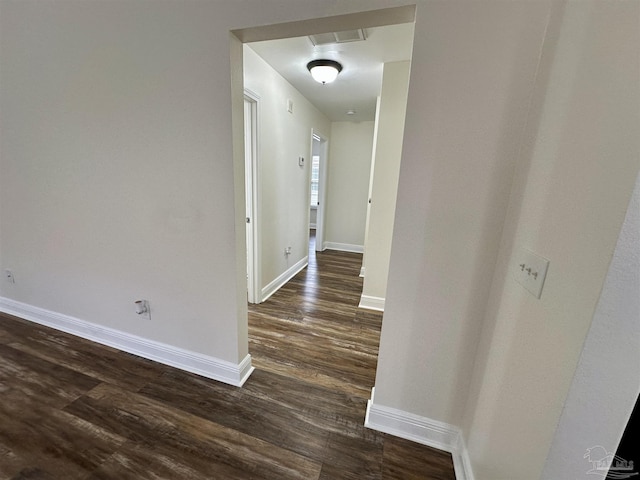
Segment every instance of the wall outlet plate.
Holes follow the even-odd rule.
[[[6,280],[10,283],[15,283],[15,278],[12,271],[9,269],[5,269],[5,276]]]
[[[138,300],[134,302],[136,308],[136,312],[140,317],[145,318],[150,320],[150,305],[148,300]]]
[[[538,299],[541,297],[542,290],[548,269],[549,264],[549,260],[534,253],[524,248],[522,248],[516,257],[512,268],[515,274],[516,281],[520,284]]]

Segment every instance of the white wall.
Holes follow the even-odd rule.
[[[2,225],[3,266],[15,270],[16,284],[0,283],[2,296],[236,363],[247,354],[246,342],[238,342],[238,308],[235,276],[233,180],[229,72],[220,73],[216,61],[229,64],[228,34],[223,30],[217,34],[211,9],[193,4],[130,2],[61,2],[54,4],[27,1],[23,3],[1,2],[1,90],[0,221]],[[134,300],[145,298],[151,302],[152,322],[144,321],[134,313]]]
[[[582,444],[599,438],[610,447],[613,440],[611,429],[622,431],[618,411],[613,425],[602,425],[601,412],[591,410],[594,417],[580,420],[593,423],[575,429],[570,418],[590,402],[604,397],[620,404],[618,394],[609,394],[607,384],[585,375],[595,361],[615,381],[625,381],[622,372],[612,372],[619,364],[608,350],[593,358],[584,357],[593,348],[589,341],[583,354],[584,365],[578,366],[588,330],[596,313],[592,340],[599,343],[601,324],[596,308],[640,164],[639,126],[639,2],[568,2],[564,13],[561,4],[556,4],[541,62],[532,109],[506,221],[495,281],[493,286],[466,420],[467,443],[476,479],[507,480],[516,472],[521,480],[539,479],[554,438],[563,444],[562,449],[551,453],[549,468],[564,462],[568,476],[547,469],[546,478],[583,478],[588,464],[579,465],[587,447]],[[533,297],[512,279],[523,247],[549,258],[550,265],[541,299]],[[637,342],[635,365],[629,365],[630,383],[619,389],[629,413],[638,390]],[[579,400],[568,396],[573,380],[577,389],[587,379],[595,390]],[[608,326],[621,315],[636,314],[625,321],[637,323],[637,302],[626,306],[607,320]],[[601,308],[609,304],[606,284]],[[610,348],[612,344],[600,343],[599,347]],[[608,330],[606,335],[620,335]]]
[[[510,188],[547,19],[549,2],[428,2],[418,7],[393,241],[376,383],[375,403],[454,425],[461,425],[475,358],[475,353],[500,242],[502,225],[508,204]]]
[[[546,462],[542,478],[552,480],[559,478],[586,480],[594,476],[586,473],[592,466],[583,458],[588,448],[602,446],[609,452],[615,453],[640,390],[640,255],[640,175],[636,181],[634,191],[607,275],[603,290],[587,337],[580,358]]]
[[[259,131],[258,172],[258,224],[260,242],[261,272],[260,284],[263,288],[308,255],[309,208],[312,141],[312,128],[329,139],[331,128],[331,122],[311,104],[282,77],[249,47],[244,45],[244,75],[245,87],[259,96],[258,127]],[[287,99],[293,100],[293,114],[287,111]],[[298,165],[298,156],[306,158],[304,168]],[[284,247],[292,246],[291,255],[284,256]]]
[[[310,228],[314,228],[315,229],[317,225],[317,208],[313,207],[310,208],[309,226]]]
[[[331,139],[329,153],[329,163],[327,185],[327,204],[325,225],[326,236],[325,241],[331,243],[363,247],[368,196],[369,178],[373,140],[373,121],[365,122],[332,122],[331,127]]]
[[[409,83],[410,61],[384,63],[381,92],[376,119],[375,152],[373,160],[373,174],[371,178],[371,203],[369,207],[364,260],[365,276],[363,286],[361,306],[367,304],[367,299],[375,299],[380,302],[384,301],[386,293],[398,183]]]

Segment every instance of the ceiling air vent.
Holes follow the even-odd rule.
[[[366,39],[366,35],[364,29],[358,29],[356,30],[351,30],[339,32],[326,33],[314,35],[310,35],[309,38],[314,46],[338,43],[342,43],[358,41],[362,41]]]

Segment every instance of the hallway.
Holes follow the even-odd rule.
[[[357,308],[363,280],[359,277],[362,255],[335,251],[315,252],[315,242],[312,236],[309,253],[309,265],[264,303],[257,305],[249,305],[249,348],[255,368],[281,374],[363,398],[368,398],[374,382],[382,314]]]
[[[311,237],[309,255],[309,265],[263,304],[249,306],[249,348],[256,371],[246,385],[250,388],[254,377],[260,378],[266,374],[273,375],[272,391],[267,394],[284,399],[275,402],[292,410],[280,414],[294,422],[282,421],[283,438],[302,436],[304,446],[296,445],[294,451],[314,457],[321,455],[323,465],[319,479],[422,479],[455,480],[450,454],[368,429],[363,426],[366,407],[375,378],[382,313],[358,308],[363,279],[359,277],[362,254],[334,251],[315,252],[315,238]]]

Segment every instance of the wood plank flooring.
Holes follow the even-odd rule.
[[[362,255],[338,252],[324,252],[310,257],[310,265],[265,303],[249,307],[250,349],[256,370],[243,388],[231,387],[0,313],[0,479],[70,480],[77,479],[172,479],[270,480],[405,479],[455,480],[450,454],[367,429],[363,425],[366,402],[374,380],[381,315],[357,308],[362,281],[358,276]]]

